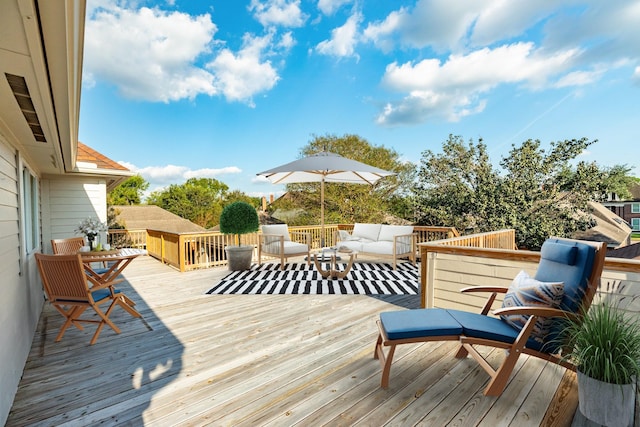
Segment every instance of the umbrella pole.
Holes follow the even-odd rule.
[[[321,185],[321,238],[320,240],[321,248],[325,248],[325,234],[324,213],[324,190],[325,182],[324,175],[322,176]]]

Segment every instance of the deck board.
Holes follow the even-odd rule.
[[[123,331],[119,336],[106,326],[94,347],[88,345],[94,326],[87,326],[83,332],[71,327],[59,343],[53,342],[63,318],[48,305],[44,308],[7,425],[175,425],[188,426],[211,425],[300,425],[445,425],[538,426],[541,422],[564,373],[564,369],[526,356],[521,358],[506,391],[498,398],[481,395],[489,376],[471,359],[455,360],[456,342],[436,342],[397,347],[389,389],[380,389],[380,365],[372,356],[376,333],[375,320],[381,311],[418,307],[419,296],[308,295],[205,295],[227,272],[220,268],[181,273],[148,257],[140,257],[127,268],[121,288],[135,303],[145,320],[135,319],[117,307],[111,317]],[[501,350],[485,349],[491,360],[498,361],[504,356]],[[571,425],[571,414],[554,421],[559,425]]]

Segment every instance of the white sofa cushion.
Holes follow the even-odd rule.
[[[393,243],[388,241],[380,241],[376,242],[367,243],[362,245],[362,252],[374,254],[389,255],[393,254]]]
[[[363,246],[363,243],[359,241],[355,240],[347,240],[345,241],[341,241],[337,243],[337,247],[340,248],[345,247],[352,250],[357,251],[361,251]]]
[[[356,223],[353,230],[352,235],[353,237],[357,237],[361,240],[370,242],[378,240],[381,224],[374,224]]]
[[[413,233],[413,226],[384,225],[381,225],[379,234],[378,241],[393,241],[395,235],[405,235]]]
[[[270,225],[262,225],[262,233],[266,235],[273,235],[284,236],[284,241],[290,241],[290,237],[287,224],[274,224]],[[270,243],[272,242],[267,242]]]
[[[308,248],[306,244],[299,243],[291,241],[283,241],[284,251],[284,255],[298,254],[308,252]],[[263,245],[263,252],[271,254],[280,254],[280,241],[275,241],[270,243]]]
[[[348,231],[344,230],[338,230],[339,240],[342,241],[359,240],[358,238],[351,235]]]

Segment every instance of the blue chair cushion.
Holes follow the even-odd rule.
[[[459,324],[462,328],[463,335],[476,338],[480,338],[494,340],[508,343],[512,343],[518,335],[519,331],[512,327],[501,319],[480,314],[451,309],[446,310]]]
[[[462,327],[452,317],[446,310],[434,308],[435,309],[416,309],[400,311],[386,312],[382,312],[380,315],[381,324],[386,334],[389,339],[407,339],[425,337],[432,337],[458,335],[462,334]]]
[[[534,278],[543,282],[562,282],[564,286],[564,295],[559,308],[572,312],[577,311],[588,287],[588,279],[591,273],[596,251],[595,247],[586,243],[556,239],[549,239],[542,245],[540,262]]]
[[[104,289],[100,289],[93,291],[92,292],[92,298],[93,296],[94,301],[99,301],[110,296],[110,292],[108,288],[102,288]],[[120,290],[116,289],[115,290],[116,294],[120,293]]]

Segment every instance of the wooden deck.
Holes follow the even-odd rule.
[[[507,426],[570,425],[574,390],[560,388],[569,398],[553,400],[565,369],[524,356],[506,391],[498,399],[481,395],[489,377],[471,359],[455,360],[455,342],[398,346],[388,391],[380,388],[380,363],[372,358],[376,334],[375,319],[380,311],[419,306],[419,296],[383,297],[331,295],[205,295],[206,291],[228,272],[221,268],[180,273],[147,256],[134,260],[125,272],[126,282],[119,286],[134,300],[145,319],[144,323],[117,307],[112,318],[124,331],[118,336],[106,326],[95,346],[88,345],[94,326],[81,331],[71,327],[59,344],[53,341],[63,318],[46,304],[7,425],[180,425],[253,426],[260,425],[291,426],[346,425]],[[544,416],[552,400],[554,417]],[[493,351],[490,358],[501,359],[501,351]]]

